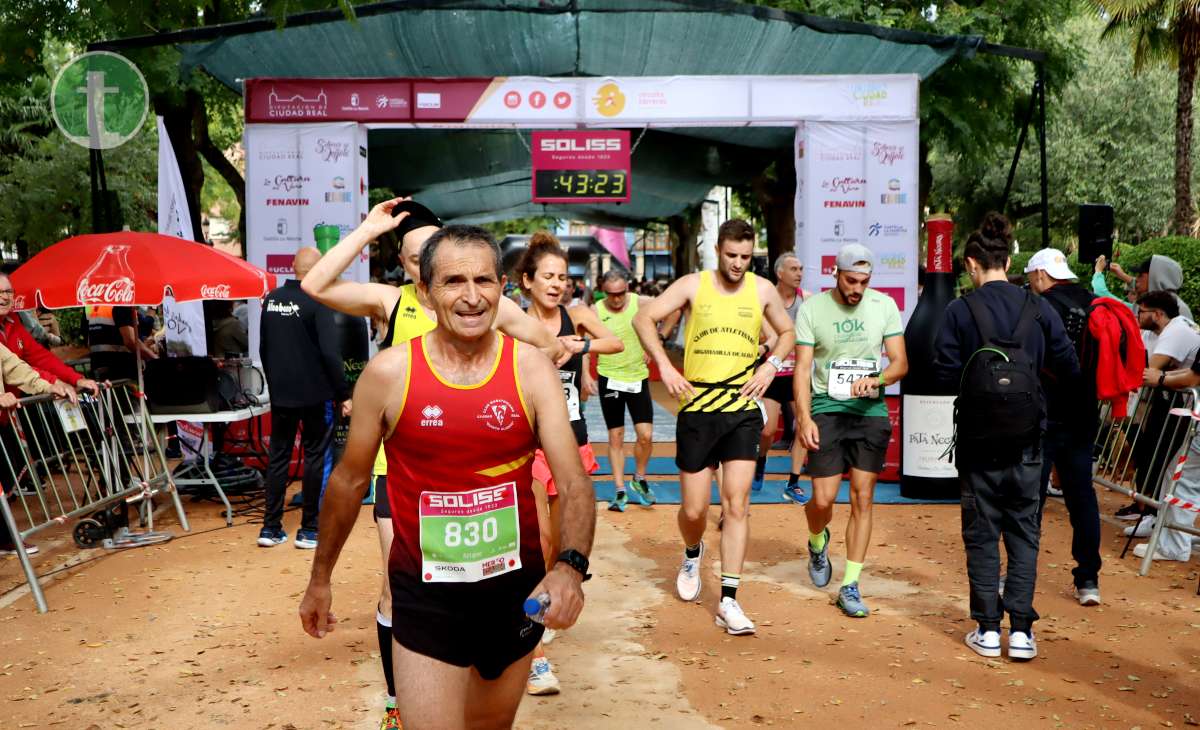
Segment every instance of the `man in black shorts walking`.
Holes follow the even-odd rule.
[[[305,632],[320,639],[333,629],[331,573],[357,517],[381,439],[387,456],[390,503],[395,535],[389,568],[393,605],[393,658],[401,723],[412,730],[510,727],[524,693],[533,650],[543,629],[524,614],[524,600],[537,597],[547,607],[542,622],[553,629],[571,627],[581,611],[595,520],[591,479],[584,473],[555,364],[536,350],[492,330],[501,293],[500,251],[486,230],[452,225],[434,234],[422,248],[420,293],[436,312],[437,329],[387,349],[369,363],[357,383],[348,445],[329,481],[321,517],[321,538],[299,615]],[[533,454],[541,444],[563,503],[562,552],[551,571],[545,571],[532,488]],[[430,459],[429,453],[452,454],[454,458]],[[427,448],[411,449],[417,439]]]
[[[774,286],[749,271],[755,240],[754,228],[744,221],[730,220],[720,226],[717,245],[718,269],[688,275],[678,280],[635,317],[634,325],[643,345],[655,359],[668,390],[680,400],[676,463],[680,471],[681,503],[678,520],[685,553],[676,581],[677,595],[686,602],[700,598],[703,541],[715,469],[722,468],[720,491],[724,521],[721,542],[721,588],[715,623],[731,635],[753,634],[756,628],[735,599],[748,543],[750,490],[763,422],[759,400],[782,365],[781,357],[793,349],[791,338],[781,336],[766,363],[758,366],[758,345],[764,318],[780,333],[791,325]],[[691,308],[685,335],[684,374],[676,371],[657,336],[656,324],[688,304]]]
[[[624,350],[618,354],[598,355],[599,395],[602,410],[609,436],[609,455],[616,491],[608,509],[623,512],[627,503],[625,476],[624,424],[625,410],[629,412],[636,433],[634,478],[628,482],[628,489],[642,505],[651,505],[657,500],[645,478],[652,447],[653,407],[649,384],[648,360],[632,324],[635,314],[654,300],[629,292],[629,282],[624,273],[616,269],[611,269],[601,277],[601,287],[606,297],[595,306],[599,320],[623,342]]]

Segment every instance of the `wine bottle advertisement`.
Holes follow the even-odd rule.
[[[907,476],[930,478],[957,478],[957,471],[947,452],[953,438],[954,396],[922,395],[903,395],[902,400],[903,419],[904,427],[902,437],[902,473]]]

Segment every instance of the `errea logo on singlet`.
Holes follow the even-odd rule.
[[[421,410],[422,418],[420,425],[423,427],[440,427],[444,426],[444,420],[442,419],[443,411],[440,406],[434,405],[427,405]]]

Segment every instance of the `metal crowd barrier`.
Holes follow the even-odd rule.
[[[170,540],[171,534],[154,532],[152,498],[163,491],[170,494],[182,529],[191,530],[149,415],[142,408],[142,395],[128,379],[104,387],[98,397],[82,394],[78,405],[46,395],[21,398],[17,409],[0,412],[0,481],[12,489],[11,506],[8,499],[0,499],[0,513],[14,541],[18,557],[40,613],[49,610],[36,574],[24,546],[24,540],[52,526],[80,517],[72,532],[79,547],[103,546],[110,549],[142,546]],[[137,503],[145,532],[131,532],[127,526],[126,506]]]
[[[1153,562],[1153,555],[1164,529],[1174,529],[1200,537],[1200,529],[1170,519],[1167,507],[1173,506],[1192,512],[1200,511],[1200,507],[1174,496],[1187,458],[1200,459],[1200,454],[1192,450],[1200,417],[1200,389],[1174,390],[1144,387],[1131,399],[1127,417],[1119,419],[1113,418],[1111,404],[1102,404],[1101,425],[1096,442],[1097,454],[1092,481],[1097,485],[1130,497],[1145,508],[1157,509],[1158,515],[1138,574],[1147,575]],[[1131,535],[1126,547],[1134,540]]]

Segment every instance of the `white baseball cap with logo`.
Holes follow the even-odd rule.
[[[1072,271],[1064,254],[1056,248],[1046,248],[1036,252],[1028,261],[1024,270],[1026,274],[1039,270],[1045,271],[1048,275],[1057,280],[1074,280],[1078,279],[1077,275]]]
[[[841,247],[836,258],[837,271],[867,274],[872,274],[874,259],[872,251],[866,246],[855,243],[850,243]]]

